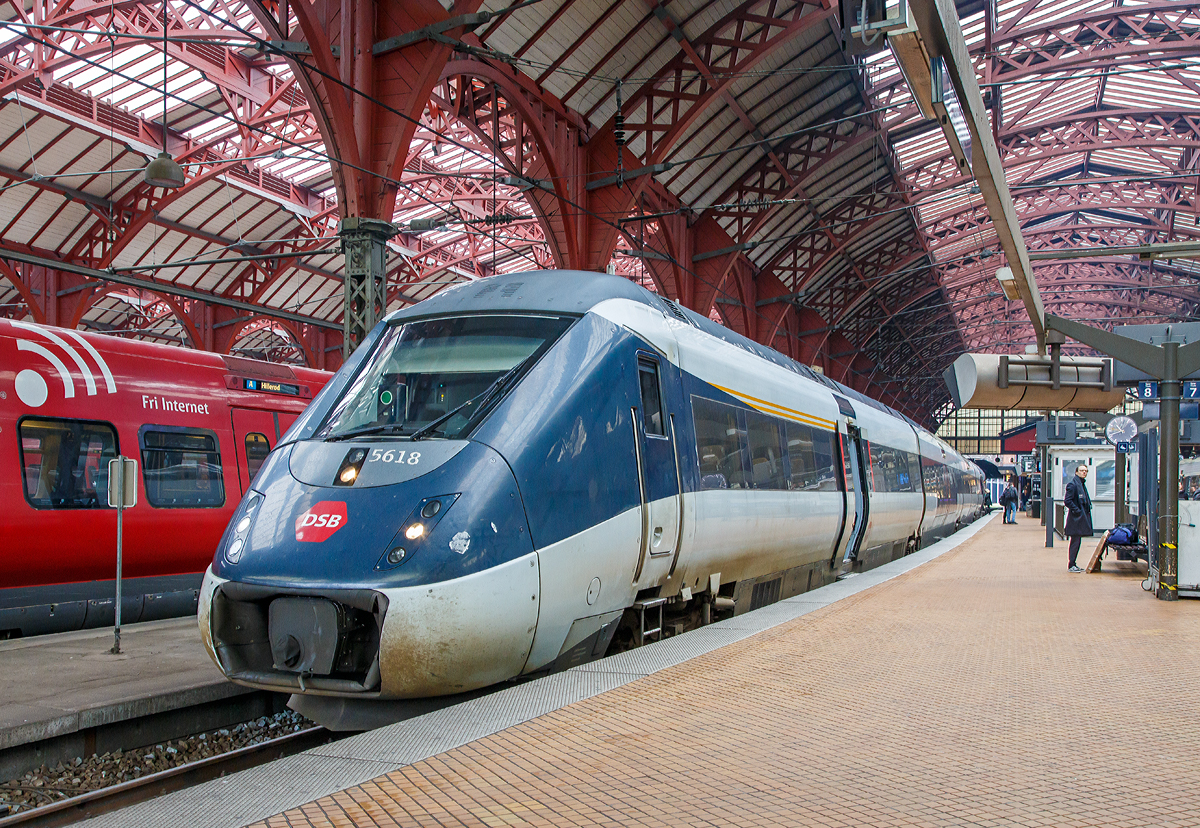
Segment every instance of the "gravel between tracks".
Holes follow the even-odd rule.
[[[233,726],[141,748],[95,755],[50,767],[45,765],[20,777],[0,784],[0,816],[21,812],[77,795],[231,751],[314,726],[308,719],[292,711],[288,710],[273,716],[260,718]]]

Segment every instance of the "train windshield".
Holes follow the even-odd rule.
[[[434,438],[458,439],[466,435],[514,383],[517,378],[569,327],[572,319],[546,316],[494,315],[431,319],[395,325],[385,332],[374,351],[334,407],[316,437],[326,439],[346,439],[360,435],[405,436],[413,439]]]

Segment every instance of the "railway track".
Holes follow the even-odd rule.
[[[203,759],[92,791],[0,818],[0,828],[49,828],[73,824],[78,821],[113,811],[174,791],[181,790],[224,775],[254,767],[333,741],[338,736],[319,726],[295,732]]]

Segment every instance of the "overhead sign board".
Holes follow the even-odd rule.
[[[295,384],[290,384],[267,380],[247,378],[243,380],[243,389],[250,391],[255,391],[294,395],[300,395],[300,386]]]
[[[1138,399],[1145,400],[1160,400],[1159,382],[1155,381],[1143,381],[1138,382],[1137,386],[1138,392]],[[1191,380],[1180,382],[1180,398],[1188,400],[1200,399],[1200,381]]]
[[[1141,342],[1157,346],[1161,346],[1166,341],[1178,342],[1183,345],[1200,341],[1200,322],[1117,326],[1113,328],[1113,333]],[[1114,360],[1115,382],[1120,385],[1130,385],[1139,381],[1158,379],[1124,363]],[[1200,380],[1200,373],[1194,373],[1184,379]]]
[[[137,505],[137,461],[131,458],[121,456],[108,461],[108,484],[107,499],[109,508],[131,508]]]
[[[1200,419],[1200,404],[1193,402],[1181,402],[1179,408],[1179,414],[1180,420],[1195,420]],[[1143,405],[1142,415],[1145,420],[1150,421],[1161,420],[1161,403],[1157,401],[1147,402]]]
[[[1058,422],[1045,420],[1036,422],[1036,444],[1041,445],[1074,445],[1076,441],[1076,420],[1069,419]]]

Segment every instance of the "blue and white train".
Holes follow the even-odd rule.
[[[199,598],[199,625],[209,652],[229,679],[258,688],[364,699],[408,699],[458,693],[533,673],[563,669],[650,638],[750,610],[899,557],[979,516],[984,475],[939,439],[889,408],[617,276],[558,271],[499,276],[449,289],[382,322],[315,399],[267,458],[221,540]]]

